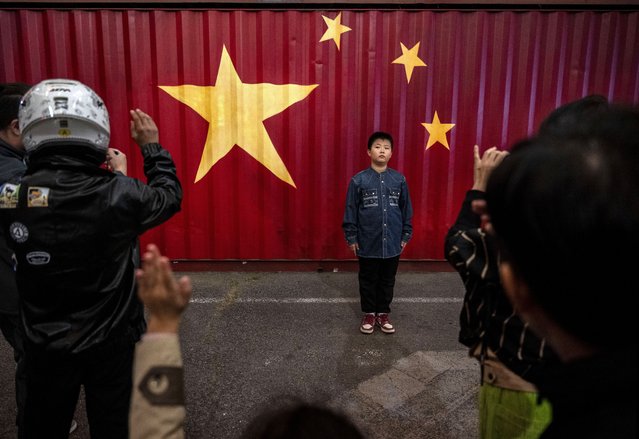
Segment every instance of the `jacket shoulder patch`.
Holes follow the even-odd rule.
[[[46,187],[28,186],[27,205],[29,207],[47,207],[48,203],[49,193],[50,189]]]
[[[15,184],[5,183],[0,188],[0,209],[16,208],[18,203],[18,197],[20,186]]]

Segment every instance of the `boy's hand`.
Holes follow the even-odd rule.
[[[358,243],[353,243],[355,244],[350,244],[349,247],[353,252],[356,256],[359,249]]]
[[[140,147],[150,143],[159,143],[159,135],[157,126],[150,116],[139,109],[134,110],[130,110],[131,119],[130,126],[131,136]]]

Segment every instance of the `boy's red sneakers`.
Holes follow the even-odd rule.
[[[394,333],[395,329],[391,323],[390,324],[389,318],[387,313],[378,313],[376,317],[375,322],[380,328],[382,332],[389,334]]]
[[[360,328],[360,331],[365,334],[370,334],[374,331],[375,321],[375,314],[371,313],[368,313],[364,314]]]

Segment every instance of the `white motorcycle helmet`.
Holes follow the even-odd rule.
[[[67,79],[49,79],[41,82],[32,87],[24,96],[20,104],[18,120],[24,146],[29,155],[44,145],[59,143],[92,147],[96,152],[106,154],[109,143],[110,133],[109,116],[104,102],[92,89],[78,81]]]

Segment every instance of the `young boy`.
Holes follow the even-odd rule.
[[[359,280],[361,307],[364,314],[360,329],[362,333],[368,334],[372,333],[376,324],[384,333],[391,334],[396,332],[388,317],[391,303],[400,254],[412,235],[412,208],[405,176],[387,166],[393,152],[393,140],[390,134],[383,132],[374,132],[368,140],[368,154],[371,158],[371,167],[358,173],[351,179],[347,194],[345,211],[342,225],[347,243],[359,260]]]

